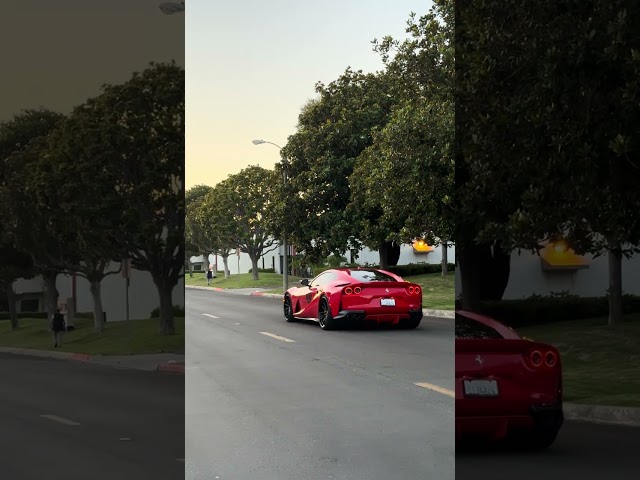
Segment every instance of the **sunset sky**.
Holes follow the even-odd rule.
[[[162,62],[174,60],[184,67],[184,14],[169,16],[163,14],[158,7],[160,0],[111,0],[107,1],[61,0],[46,2],[39,0],[22,0],[3,3],[0,18],[0,40],[3,46],[2,57],[2,89],[0,93],[0,121],[7,120],[24,109],[44,107],[66,114],[75,106],[98,94],[103,83],[117,84],[128,80],[133,72],[145,69],[151,61]]]
[[[375,71],[383,67],[378,54],[372,51],[371,40],[388,35],[404,39],[406,23],[412,10],[419,15],[427,12],[432,2],[415,0],[329,0],[322,2],[291,0],[276,0],[269,2],[257,0],[230,1],[190,0],[186,3],[186,188],[201,184],[213,185],[250,164],[270,168],[280,159],[278,149],[271,145],[252,145],[252,139],[263,139],[284,147],[290,134],[294,134],[300,108],[315,95],[314,86],[317,81],[328,83],[338,77],[350,65],[354,70]]]

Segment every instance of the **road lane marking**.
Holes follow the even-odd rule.
[[[39,417],[47,419],[63,424],[70,426],[79,426],[80,424],[71,420],[61,417],[54,415],[47,414],[43,414]]]
[[[215,319],[219,319],[219,317],[209,314],[205,313],[202,315]]]
[[[421,383],[415,383],[415,385],[423,388],[432,390],[445,395],[455,398],[455,392],[451,390],[428,383],[424,382],[419,382]]]
[[[295,341],[287,338],[267,332],[260,332],[261,334],[289,343],[295,343]]]
[[[118,440],[123,441],[131,441],[131,438],[129,437],[122,437]]]

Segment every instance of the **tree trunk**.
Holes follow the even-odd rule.
[[[10,315],[10,321],[11,331],[19,329],[19,324],[16,306],[16,298],[15,291],[13,287],[13,282],[8,282],[6,287],[6,291],[9,311]]]
[[[608,295],[609,305],[609,310],[608,325],[611,327],[616,327],[623,323],[622,271],[622,256],[619,245],[609,243],[608,255],[609,265],[609,291]]]
[[[209,255],[208,253],[204,253],[203,256],[203,271],[208,271],[209,267]]]
[[[250,254],[250,257],[252,265],[252,279],[255,280],[259,280],[258,263],[258,257],[254,254]]]
[[[103,333],[104,329],[104,322],[103,309],[101,295],[101,281],[94,279],[88,279],[90,284],[90,292],[92,296],[93,304],[94,328],[97,333]]]
[[[385,270],[388,268],[388,252],[387,245],[388,244],[384,243],[380,245],[379,249],[379,253],[380,269]]]
[[[448,243],[445,241],[443,241],[441,246],[442,254],[442,276],[447,276],[448,274]]]
[[[462,310],[475,311],[479,309],[481,304],[480,291],[476,282],[474,274],[476,270],[472,264],[473,258],[462,257],[458,260],[461,279],[462,293]]]
[[[156,286],[159,295],[160,309],[159,313],[160,327],[160,335],[171,335],[175,334],[175,328],[174,321],[172,295],[174,286],[167,279],[163,278],[158,279],[154,278],[154,282]]]
[[[228,255],[224,255],[222,256],[224,268],[224,275],[225,279],[228,279],[230,277],[230,273],[228,265]]]
[[[48,317],[49,322],[58,307],[58,301],[59,293],[57,289],[56,282],[58,276],[58,272],[47,272],[42,275],[43,279],[44,292],[45,296],[45,307]]]
[[[193,278],[193,265],[190,259],[190,257],[187,261],[188,263],[188,267],[190,278]]]

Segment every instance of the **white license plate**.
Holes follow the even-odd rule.
[[[381,306],[395,306],[395,299],[381,299]]]
[[[493,380],[464,380],[464,392],[466,396],[498,397],[499,395],[497,381]]]

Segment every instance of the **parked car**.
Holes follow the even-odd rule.
[[[303,279],[300,286],[290,288],[283,297],[285,319],[290,322],[300,319],[311,319],[317,321],[322,329],[331,330],[352,323],[372,322],[378,324],[389,324],[411,329],[417,328],[422,320],[422,290],[419,285],[406,281],[391,272],[372,268],[337,268],[326,270],[311,280]]]
[[[455,372],[456,378],[455,393],[456,437],[460,439],[493,440],[512,439],[525,448],[544,449],[553,444],[564,421],[561,359],[558,350],[551,345],[522,338],[511,328],[489,317],[466,311],[457,311],[455,317]]]

